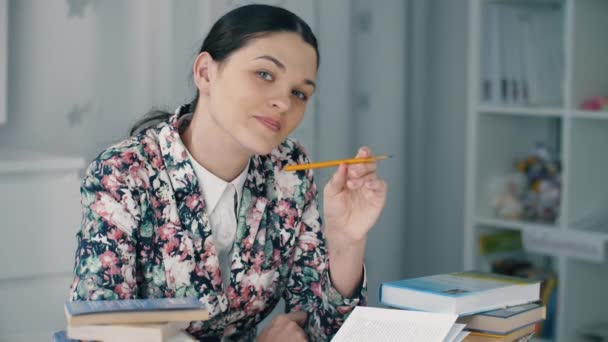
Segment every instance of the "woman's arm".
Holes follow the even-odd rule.
[[[132,299],[138,296],[138,290],[135,278],[136,250],[136,237],[139,217],[139,207],[133,193],[129,190],[119,167],[109,165],[104,161],[96,160],[88,168],[81,187],[82,219],[80,230],[77,234],[77,240],[78,244],[75,256],[74,272],[75,276],[71,289],[70,300],[82,300]]]
[[[334,233],[330,230],[326,231],[327,239],[331,279],[334,286],[344,297],[351,297],[354,293],[360,289],[363,278],[363,270],[366,240],[365,238],[358,241],[346,241],[338,236],[332,236]]]
[[[331,274],[331,278],[335,286],[342,295],[349,297],[359,288],[363,272],[363,263],[367,234],[376,222],[385,204],[387,188],[385,182],[377,177],[375,163],[365,163],[367,164],[341,165],[325,188],[324,193],[325,231],[327,237]],[[372,156],[371,150],[363,146],[359,151],[356,157],[363,158]]]

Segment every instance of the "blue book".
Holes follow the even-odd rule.
[[[382,304],[398,308],[461,315],[468,315],[481,312],[538,301],[540,297],[540,281],[532,280],[476,271],[461,272],[435,275],[394,281],[382,283],[379,290],[379,297]]]
[[[187,322],[208,319],[208,312],[197,298],[159,298],[153,299],[111,300],[89,301],[69,301],[65,303],[65,313],[68,324],[75,325],[106,324],[125,323],[151,323],[174,322]]]
[[[53,341],[56,342],[80,342],[80,340],[76,340],[68,338],[66,332],[67,331],[62,330],[64,331],[59,331],[54,333],[53,336]]]
[[[524,327],[537,323],[546,319],[546,308],[542,305],[538,303],[527,303],[529,304],[518,305],[480,313],[473,315],[458,318],[458,323],[466,324],[467,329],[491,334],[502,335],[509,334]]]
[[[195,309],[201,309],[203,307],[198,298],[156,298],[152,299],[111,300],[89,301],[68,301],[65,306],[68,313],[73,316],[78,315],[95,313],[112,312],[137,311],[166,310]]]

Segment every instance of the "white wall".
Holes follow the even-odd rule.
[[[462,252],[463,244],[465,146],[467,82],[467,18],[468,0],[412,0],[411,20],[416,30],[411,38],[415,50],[411,55],[414,60],[412,77],[408,83],[413,87],[424,88],[413,91],[408,114],[408,151],[412,159],[407,167],[411,171],[407,184],[407,223],[409,231],[406,243],[406,270],[408,277],[463,270]]]
[[[103,1],[20,0],[10,1],[8,13],[8,122],[0,127],[0,148],[12,150],[28,149],[56,154],[79,156],[89,160],[109,144],[125,137],[130,125],[153,106],[169,109],[192,98],[194,91],[190,79],[191,63],[212,21],[238,1],[190,1],[169,2],[157,0]],[[405,163],[401,127],[404,123],[403,94],[404,67],[401,62],[405,42],[402,31],[405,6],[386,0],[377,2],[369,14],[374,24],[367,30],[360,28],[361,10],[366,11],[366,3],[346,0],[302,2],[288,0],[270,2],[290,8],[307,20],[318,34],[322,58],[319,79],[319,89],[301,127],[296,134],[308,147],[314,158],[320,160],[346,157],[354,154],[359,145],[369,145],[379,152],[396,154],[397,158],[380,167],[380,173],[391,185],[389,204],[378,225],[370,235],[367,262],[369,273],[370,304],[377,304],[377,287],[380,282],[401,275],[406,264],[402,263],[403,213],[399,204],[405,199],[399,169]],[[49,289],[49,300],[57,305],[47,307],[48,320],[28,336],[37,338],[48,331],[62,329],[61,303],[67,295],[69,277],[62,273],[45,278]],[[0,281],[2,287],[12,289],[10,306],[16,306],[34,293],[26,293],[20,284],[30,275]],[[64,241],[74,244],[77,218],[71,213],[69,228],[61,227],[65,233]],[[8,235],[19,224],[0,217],[0,231]],[[369,107],[363,111],[358,103],[353,104],[353,93],[369,98]],[[329,178],[331,169],[317,173],[317,183],[322,187]],[[16,260],[13,269],[32,264],[32,260]],[[400,37],[391,42],[381,39],[385,34]],[[75,183],[66,193],[77,199]],[[369,63],[376,63],[372,71],[360,72]],[[368,49],[376,50],[375,55],[357,53]],[[7,317],[0,317],[0,324],[11,325]],[[39,283],[27,282],[35,293]],[[18,334],[20,327],[15,325],[10,334]],[[25,309],[20,313],[26,317],[30,313]],[[73,267],[70,262],[62,271]]]
[[[406,121],[405,100],[407,91],[405,78],[407,65],[406,42],[408,26],[406,21],[407,13],[406,2],[385,0],[372,2],[364,0],[358,0],[356,4],[353,18],[355,37],[352,50],[353,62],[351,68],[353,96],[351,119],[354,135],[351,153],[356,152],[355,148],[364,145],[370,146],[375,153],[393,155],[393,158],[378,164],[378,174],[389,183],[389,189],[386,207],[377,224],[369,234],[366,258],[370,306],[378,303],[378,289],[381,282],[402,278],[407,267],[405,246],[408,240],[409,228],[404,224],[406,216],[403,206],[406,198],[405,175],[408,158],[406,151]]]
[[[0,128],[0,145],[79,155],[91,159],[105,146],[126,136],[129,126],[153,106],[173,110],[175,106],[192,98],[194,91],[188,79],[191,61],[200,45],[205,27],[202,23],[208,22],[224,11],[223,2],[182,1],[173,3],[158,0],[102,1],[23,0],[10,2],[9,10],[8,123]],[[211,4],[203,9],[202,3]]]
[[[0,126],[6,121],[6,105],[7,61],[8,53],[7,55],[8,25],[8,0],[0,0]]]
[[[430,81],[427,99],[431,106],[429,153],[428,178],[425,182],[428,186],[432,200],[429,204],[428,220],[430,231],[425,235],[429,244],[433,249],[425,269],[425,273],[438,273],[462,270],[463,265],[462,254],[463,243],[465,156],[466,136],[467,64],[468,0],[436,0],[431,4],[432,21],[433,25],[429,37],[431,44]]]

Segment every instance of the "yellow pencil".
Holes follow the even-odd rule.
[[[328,167],[338,166],[341,164],[355,164],[376,162],[377,161],[387,159],[393,157],[390,155],[383,155],[379,156],[375,156],[363,158],[356,158],[337,160],[333,160],[321,162],[317,162],[305,164],[289,165],[284,168],[285,171],[297,171],[310,169],[314,169]]]

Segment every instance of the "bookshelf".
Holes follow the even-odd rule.
[[[467,138],[467,152],[465,190],[464,262],[467,269],[491,269],[493,259],[486,254],[480,242],[480,237],[511,230],[520,234],[523,245],[517,252],[496,253],[495,258],[512,258],[529,261],[534,267],[552,271],[557,279],[553,336],[539,338],[535,341],[585,341],[580,332],[589,332],[587,326],[601,322],[607,327],[608,287],[608,209],[608,183],[606,179],[608,162],[608,111],[581,110],[581,103],[589,98],[608,95],[608,45],[604,44],[608,30],[608,0],[470,0]],[[559,160],[558,202],[553,205],[555,215],[532,217],[521,211],[522,192],[515,192],[516,206],[511,202],[502,202],[501,210],[497,209],[497,201],[505,192],[505,184],[516,172],[516,164],[528,156],[537,142],[542,142],[553,160]],[[533,37],[544,37],[542,42]]]
[[[7,118],[7,87],[8,55],[8,0],[0,0],[0,126],[6,122]]]

